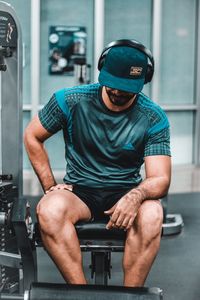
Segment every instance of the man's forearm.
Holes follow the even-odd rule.
[[[147,178],[138,185],[139,186],[131,190],[128,194],[130,194],[130,196],[134,194],[137,194],[138,196],[138,201],[142,202],[141,203],[145,200],[149,200],[153,199],[153,200],[162,198],[163,197],[166,195],[170,184],[170,179],[166,177],[151,177]]]
[[[30,160],[35,172],[36,173],[44,191],[50,190],[48,189],[57,183],[56,182],[51,169],[48,156],[46,151],[42,142],[41,142],[36,139],[31,139],[30,141],[26,140],[25,143],[26,149]]]

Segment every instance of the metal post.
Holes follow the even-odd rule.
[[[0,74],[0,85],[1,139],[1,147],[0,151],[1,159],[1,168],[0,199],[0,211],[5,214],[6,219],[14,199],[22,196],[23,190],[22,181],[22,40],[20,23],[12,6],[5,2],[0,1]],[[5,226],[1,227],[0,236],[1,241],[0,246],[1,254],[1,259],[5,261],[5,254],[10,255],[11,261],[14,262],[11,251],[14,255],[18,253],[16,238],[11,230]],[[4,266],[0,267],[0,278],[5,289],[9,290],[10,294],[19,289],[19,271],[14,263],[13,269]]]
[[[32,39],[31,46],[31,108],[32,106],[31,118],[37,114],[39,105],[40,93],[40,79],[39,81],[40,75],[40,0],[31,0],[31,41]],[[40,185],[38,180],[32,168],[31,173],[31,189],[30,194],[33,195],[38,195],[40,190]]]
[[[195,119],[195,132],[194,151],[194,162],[196,166],[200,166],[200,89],[199,85],[200,75],[200,56],[199,52],[200,48],[200,40],[199,36],[200,32],[200,1],[197,1],[197,30],[196,37],[197,41],[196,50],[196,58],[197,62],[196,67],[196,82],[195,87],[196,89],[195,96],[197,107],[197,109]]]
[[[151,86],[151,97],[153,101],[158,102],[159,96],[159,90],[160,70],[160,57],[161,37],[161,22],[162,4],[162,0],[154,0],[153,3],[153,15],[152,34],[152,48],[155,61],[155,71],[153,80]]]
[[[100,54],[102,52],[104,45],[104,0],[95,0],[95,5],[94,24],[94,81],[97,82],[98,80],[98,75],[99,73],[97,69],[97,65]]]
[[[0,94],[0,176],[2,175],[2,128],[1,124],[2,120],[2,107],[1,92]],[[1,71],[0,73],[0,92],[1,90]],[[0,177],[0,185],[2,182],[2,178]]]
[[[18,187],[19,195],[22,196],[22,136],[22,62],[22,45],[21,28],[18,19],[14,10],[10,5],[4,2],[0,1],[1,23],[0,47],[1,53],[0,52],[1,60],[4,62],[6,69],[1,68],[1,80],[0,89],[1,109],[2,112],[1,117],[1,142],[2,164],[2,174],[5,175],[12,174],[14,184]]]

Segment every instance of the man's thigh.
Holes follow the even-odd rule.
[[[65,218],[69,219],[75,224],[77,221],[82,220],[90,220],[91,218],[91,214],[90,210],[86,204],[76,195],[70,191],[68,190],[54,190],[44,195],[40,201],[37,206],[37,214],[40,215],[50,215],[52,219],[53,218],[55,217],[55,219],[60,218]]]

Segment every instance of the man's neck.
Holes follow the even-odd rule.
[[[102,93],[102,98],[105,105],[108,109],[113,111],[118,112],[125,110],[130,107],[133,103],[136,97],[136,93],[133,97],[129,102],[121,106],[116,105],[111,102],[105,88],[105,86],[103,86]]]

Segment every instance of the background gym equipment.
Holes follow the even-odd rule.
[[[161,199],[161,201],[163,209],[163,214],[164,216],[162,228],[163,228],[163,236],[168,236],[177,234],[181,233],[182,229],[184,225],[183,219],[181,215],[182,214],[168,214],[167,208],[168,206],[168,195],[165,196],[165,197]]]
[[[0,106],[1,110],[0,123],[1,123],[0,130],[1,155],[0,162],[0,223],[7,223],[14,198],[22,195],[22,121],[22,105],[21,101],[22,85],[22,48],[21,31],[18,19],[13,9],[5,3],[0,2]],[[6,226],[0,227],[0,241],[1,239],[0,249],[0,275],[1,287],[9,293],[19,291],[19,281],[20,277],[19,270],[16,265],[11,263],[18,253],[18,249],[14,233]]]
[[[78,57],[74,57],[74,68],[75,84],[77,85],[84,84],[88,84],[90,83],[91,75],[91,65],[86,63],[86,57],[80,57],[76,56]]]
[[[1,121],[1,145],[2,177],[3,182],[12,178],[12,183],[17,186],[19,195],[22,195],[22,121],[21,123],[22,117],[22,46],[21,29],[16,14],[10,5],[0,2],[0,71],[0,85]]]

